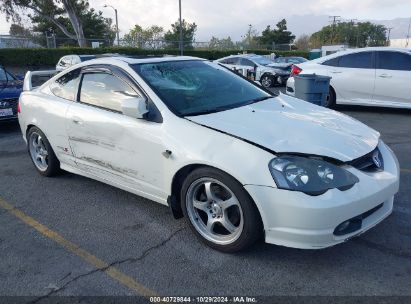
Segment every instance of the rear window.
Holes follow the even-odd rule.
[[[339,57],[335,57],[337,58],[333,58],[326,61],[322,63],[324,65],[338,67],[339,65]]]

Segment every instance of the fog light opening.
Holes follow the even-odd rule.
[[[362,219],[361,217],[357,217],[346,221],[337,226],[334,231],[334,235],[339,236],[349,234],[361,229],[362,225]]]

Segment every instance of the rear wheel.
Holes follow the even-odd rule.
[[[266,74],[262,76],[260,80],[261,84],[264,88],[270,88],[274,86],[275,81],[272,75],[268,75]]]
[[[198,237],[209,246],[215,249],[225,252],[235,252],[247,248],[262,236],[262,223],[257,209],[252,200],[241,184],[230,176],[219,170],[212,168],[201,168],[191,172],[183,184],[182,191],[182,208],[185,216],[190,226]]]
[[[28,132],[27,136],[28,144],[28,150],[33,163],[40,174],[50,177],[55,175],[59,172],[60,168],[60,164],[57,158],[46,137],[42,131],[36,127],[32,127]]]
[[[327,96],[326,102],[324,106],[324,107],[331,108],[331,109],[335,107],[336,103],[336,95],[334,90],[330,85],[329,90],[329,94]]]

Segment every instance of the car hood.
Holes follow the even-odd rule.
[[[292,97],[281,94],[280,96],[246,106],[211,114],[187,117],[190,121],[200,124],[256,144],[277,153],[298,153],[323,156],[346,162],[362,156],[372,151],[377,146],[380,134],[362,123],[344,114],[308,103]]]

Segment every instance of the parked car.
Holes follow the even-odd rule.
[[[302,57],[278,57],[273,60],[274,63],[269,66],[271,66],[282,70],[287,72],[288,74],[290,77],[292,65],[295,64],[305,62],[308,60]]]
[[[289,77],[289,72],[281,68],[274,67],[274,62],[263,56],[252,54],[244,54],[242,55],[234,55],[226,57],[216,60],[216,62],[225,66],[233,70],[237,71],[241,74],[252,78],[256,81],[259,81],[263,87],[268,88],[272,87],[276,84],[284,85]]]
[[[399,164],[393,152],[380,138],[379,133],[356,120],[337,112],[313,105],[286,95],[273,96],[258,85],[217,64],[193,57],[175,57],[139,59],[117,57],[97,59],[79,64],[60,73],[38,88],[23,92],[20,99],[19,123],[32,161],[37,171],[44,176],[53,176],[61,169],[106,183],[168,206],[176,218],[184,216],[195,234],[212,248],[227,252],[233,252],[246,248],[262,237],[268,243],[298,248],[323,248],[343,242],[375,226],[392,212],[394,197],[399,187]],[[38,72],[26,75],[25,90],[29,90],[32,75]]]
[[[411,50],[407,49],[383,47],[375,47],[373,48],[366,48],[343,51],[311,61],[306,62],[299,64],[295,64],[292,69],[292,75],[305,74],[313,74],[324,75],[332,77],[330,85],[330,92],[326,106],[331,107],[337,104],[344,104],[401,108],[411,108],[411,99],[409,85],[411,82]],[[294,78],[290,77],[288,81],[286,90],[287,94],[294,95]]]
[[[72,54],[74,55],[67,55],[62,57],[58,62],[56,66],[56,70],[58,71],[62,71],[76,64],[96,58],[96,55],[78,55]]]
[[[302,63],[308,61],[306,58],[302,57],[297,57],[294,56],[290,57],[278,57],[274,59],[274,63],[280,65],[286,65],[290,66],[293,64],[297,64]]]
[[[0,121],[11,120],[17,119],[17,112],[18,100],[23,88],[23,82],[21,78],[13,74],[2,67],[0,67]]]

